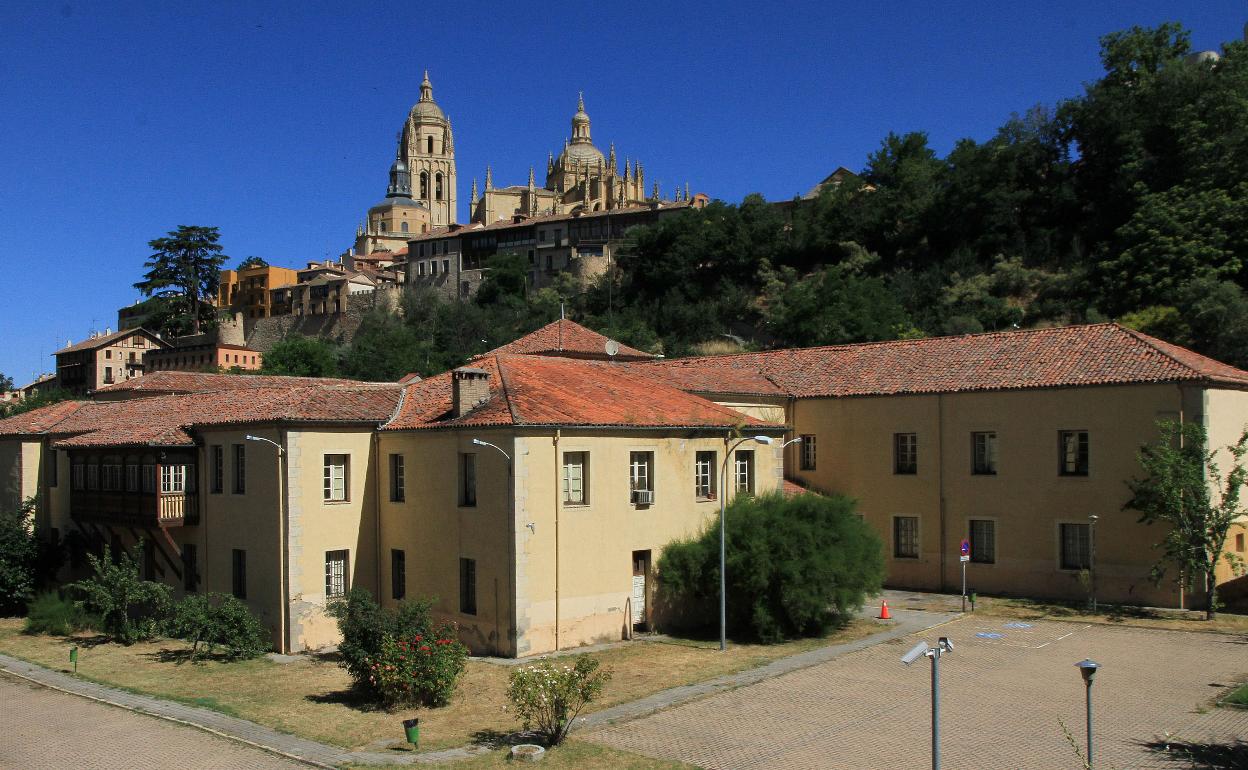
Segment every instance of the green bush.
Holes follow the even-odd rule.
[[[39,549],[33,526],[35,499],[29,498],[15,509],[0,509],[0,615],[19,614],[35,593]]]
[[[269,634],[244,603],[230,594],[189,595],[175,605],[166,625],[168,635],[192,642],[191,659],[195,660],[213,655],[218,647],[224,648],[226,659],[250,659],[258,656],[270,648]]]
[[[799,636],[821,635],[852,617],[868,596],[880,589],[885,575],[882,542],[854,512],[855,503],[846,497],[805,494],[792,497],[771,494],[758,497],[738,496],[727,509],[727,621],[729,634],[770,643]],[[715,617],[719,594],[719,528],[715,523],[698,537],[669,544],[662,553],[658,567],[660,600],[677,618],[695,619],[694,626]]]
[[[76,631],[92,627],[95,621],[75,602],[62,596],[56,592],[45,592],[37,595],[28,605],[26,623],[23,631],[28,634],[40,634],[66,636]]]
[[[557,663],[549,660],[515,669],[509,676],[508,697],[526,730],[535,729],[551,747],[563,741],[582,708],[600,694],[604,685],[611,677],[610,669],[601,669],[598,660],[587,655],[579,657],[574,665]]]
[[[168,613],[170,602],[170,588],[164,584],[141,579],[139,566],[144,543],[137,547],[139,558],[134,558],[123,550],[115,563],[106,544],[102,558],[87,554],[92,574],[89,578],[70,584],[67,589],[81,597],[78,603],[85,611],[99,617],[101,629],[116,641],[125,644],[148,639],[156,634]]]
[[[380,607],[366,589],[350,590],[345,598],[330,605],[328,613],[336,619],[342,638],[339,648],[343,666],[350,675],[356,688],[370,697],[387,704],[418,703],[425,705],[443,705],[448,701],[466,662],[468,649],[457,641],[457,629],[451,624],[435,624],[431,615],[432,600],[414,600],[402,602],[394,609]],[[423,654],[422,646],[428,646],[428,640],[434,640],[436,647],[443,647],[423,661],[398,659],[400,654],[410,652],[414,642],[416,651]],[[447,640],[438,646],[438,640]]]

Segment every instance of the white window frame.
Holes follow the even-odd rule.
[[[802,434],[800,444],[800,470],[807,471],[811,471],[816,470],[817,462],[817,436],[813,434]]]
[[[704,501],[715,500],[717,496],[716,476],[718,460],[716,450],[695,452],[695,459],[694,479],[695,483],[695,499]]]
[[[325,553],[325,600],[344,597],[349,589],[349,573],[350,553],[349,549],[330,550]]]
[[[323,501],[330,503],[349,502],[349,482],[348,475],[350,454],[332,454],[326,453],[323,459]]]
[[[755,484],[755,451],[738,449],[734,452],[733,465],[733,487],[735,493],[754,494]]]
[[[917,432],[895,432],[893,436],[893,445],[894,475],[917,475],[918,469],[918,447]],[[903,459],[908,457],[911,462],[903,464]],[[903,443],[902,437],[907,437]]]
[[[1091,553],[1091,526],[1089,521],[1066,521],[1057,521],[1056,529],[1057,545],[1057,566],[1059,571],[1075,573],[1079,572],[1090,567]],[[1066,566],[1065,551],[1065,528],[1069,526],[1080,527],[1084,533],[1083,540],[1083,546],[1086,550],[1087,566]]]
[[[970,544],[970,560],[973,564],[988,566],[996,564],[998,559],[998,552],[997,519],[993,517],[978,516],[967,519],[966,531],[968,540]],[[990,542],[987,547],[990,552],[988,559],[982,559],[984,544],[975,534],[975,527],[977,523],[990,525]]]
[[[178,464],[161,464],[160,494],[185,494],[187,490],[187,479],[186,466]]]
[[[564,451],[562,474],[562,500],[565,505],[576,506],[589,505],[588,482],[589,452],[583,451]]]
[[[921,517],[913,514],[897,514],[892,516],[890,531],[890,539],[892,543],[891,555],[893,559],[906,560],[918,560],[921,555]],[[914,554],[902,553],[901,544],[898,535],[898,522],[904,520],[914,520],[913,544]]]
[[[654,484],[654,461],[655,453],[651,450],[636,450],[630,451],[629,468],[629,480],[630,502],[636,503],[637,497],[637,492],[650,492],[653,500]]]
[[[977,431],[972,433],[972,467],[971,471],[973,475],[995,476],[998,472],[998,437],[996,431]]]

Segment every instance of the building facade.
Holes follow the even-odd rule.
[[[56,364],[56,387],[78,394],[86,394],[105,386],[142,376],[144,369],[144,356],[148,351],[168,347],[168,343],[141,327],[114,332],[107,330],[102,334],[94,334],[82,342],[70,344],[54,353]]]
[[[220,270],[217,298],[214,303],[217,308],[241,312],[246,319],[264,318],[275,314],[271,299],[273,290],[297,282],[297,271],[287,268],[265,265],[244,268],[239,270]]]

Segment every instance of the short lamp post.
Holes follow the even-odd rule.
[[[741,438],[727,449],[721,468],[720,481],[720,583],[720,651],[726,651],[726,541],[725,528],[726,512],[727,466],[733,451],[742,444],[749,441],[753,441],[766,445],[771,445],[774,441],[773,437],[759,436]],[[793,441],[800,441],[799,437]]]
[[[934,770],[940,770],[941,765],[940,748],[940,687],[939,664],[942,654],[953,652],[953,643],[948,637],[940,637],[936,645],[931,646],[925,641],[921,641],[900,659],[907,667],[922,657],[931,658],[931,765]]]
[[[1079,669],[1085,683],[1086,697],[1086,764],[1089,769],[1093,768],[1093,720],[1092,691],[1093,679],[1101,665],[1087,658],[1074,665]]]

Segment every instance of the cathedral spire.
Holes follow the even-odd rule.
[[[488,164],[485,177],[485,190],[490,192],[493,188],[492,181],[492,170]]]
[[[590,130],[590,120],[584,108],[583,93],[578,93],[578,108],[572,119],[572,127],[573,131],[572,142],[577,144],[584,143],[591,143]]]
[[[427,68],[424,73],[424,77],[420,87],[420,102],[433,102],[432,91],[432,87]]]
[[[618,174],[618,166],[616,153],[613,141],[610,146],[608,161],[609,172],[613,175]]]
[[[478,198],[478,191],[477,180],[474,176],[472,183],[470,201],[470,213],[474,213],[471,211],[476,209]]]

